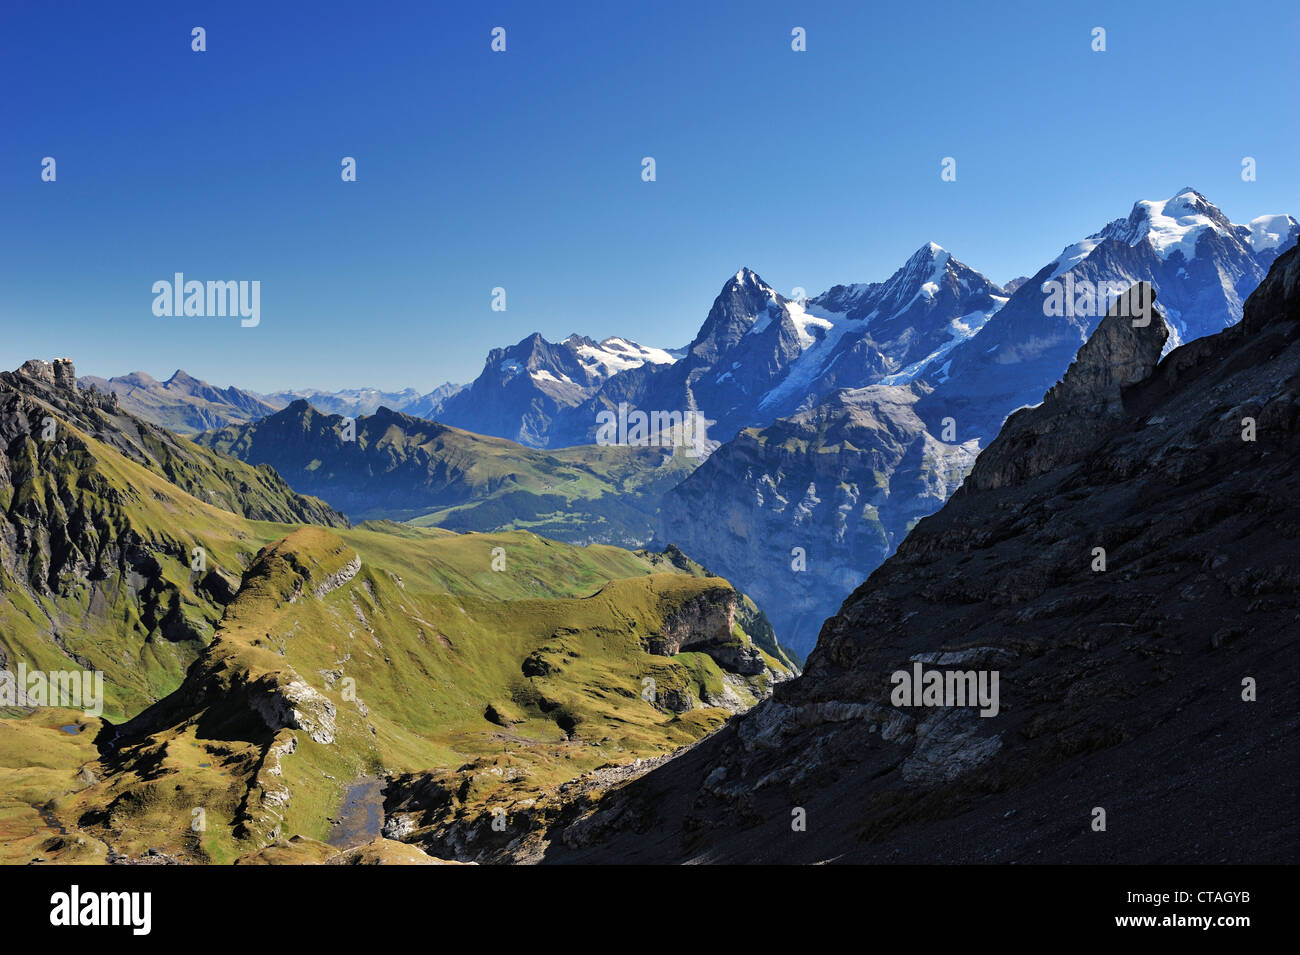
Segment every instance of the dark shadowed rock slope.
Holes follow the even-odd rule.
[[[1297,813],[1297,638],[1300,628],[1300,256],[1294,249],[1279,258],[1234,327],[1177,349],[1155,364],[1168,330],[1159,316],[1142,329],[1112,312],[1092,335],[1065,376],[1040,405],[1014,413],[946,507],[924,521],[824,626],[803,677],[779,687],[774,698],[681,755],[552,827],[544,861],[1159,862],[1296,862],[1300,835]],[[919,660],[936,669],[998,670],[1001,711],[986,719],[970,708],[898,708],[890,704],[890,674]],[[1258,701],[1242,701],[1245,678],[1257,680]],[[794,809],[806,810],[807,831],[791,831]],[[1107,570],[1092,570],[1096,547],[1106,548]],[[1091,828],[1097,806],[1106,811],[1106,832]],[[1255,419],[1257,441],[1243,441],[1245,418]]]

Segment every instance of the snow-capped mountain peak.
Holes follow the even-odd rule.
[[[805,303],[784,303],[798,334],[801,354],[792,362],[784,379],[774,384],[758,402],[763,413],[796,407],[837,387],[853,387],[872,382],[903,385],[946,356],[954,347],[974,336],[1007,299],[1000,288],[957,260],[939,244],[929,241],[914,252],[901,267],[883,282],[837,286]]]
[[[1181,251],[1187,261],[1195,257],[1197,243],[1202,233],[1209,229],[1226,235],[1233,231],[1233,226],[1220,210],[1194,189],[1186,187],[1169,199],[1162,201],[1142,200],[1137,202],[1127,220],[1118,220],[1108,225],[1101,234],[1103,238],[1116,238],[1132,246],[1145,239],[1161,259],[1166,259],[1176,251]]]
[[[1279,249],[1300,227],[1296,219],[1289,215],[1277,214],[1260,216],[1251,220],[1247,226],[1250,232],[1249,243],[1256,252]]]
[[[932,302],[946,286],[959,295],[975,292],[1000,293],[1001,289],[991,283],[983,276],[956,260],[948,250],[933,242],[927,242],[913,253],[900,269],[883,282],[836,286],[810,301],[810,310],[820,315],[872,322],[893,320],[906,312],[918,302]]]
[[[1066,248],[1058,258],[1049,280],[1062,275],[1086,259],[1103,242],[1110,239],[1135,247],[1144,243],[1163,261],[1180,252],[1185,263],[1196,259],[1198,244],[1206,233],[1212,232],[1232,243],[1240,244],[1244,251],[1257,253],[1282,247],[1297,230],[1297,222],[1288,215],[1268,215],[1253,219],[1249,225],[1238,225],[1231,222],[1218,207],[1193,188],[1185,187],[1166,200],[1138,200],[1127,218],[1112,221],[1104,229]]]
[[[771,290],[752,269],[742,266],[727,284],[728,287],[737,286],[752,285],[759,288]]]
[[[1260,283],[1277,256],[1295,244],[1300,228],[1290,216],[1263,216],[1246,225],[1232,223],[1219,208],[1194,189],[1184,188],[1165,200],[1141,200],[1133,204],[1130,213],[1069,247],[1015,291],[1008,302],[974,339],[954,350],[944,383],[930,375],[931,385],[944,384],[941,402],[953,402],[965,408],[1014,407],[1036,400],[1051,375],[1058,375],[1096,328],[1119,291],[1144,281],[1155,291],[1156,305],[1170,330],[1165,350],[1218,331],[1241,320],[1244,301]],[[1003,419],[991,412],[984,420],[967,424],[993,434]]]
[[[916,250],[909,258],[905,267],[915,264],[921,264],[933,261],[940,265],[944,264],[952,256],[946,249],[933,241],[929,241]]]
[[[1290,216],[1265,216],[1237,226],[1200,193],[1189,187],[1164,200],[1131,203],[1131,212],[1075,245],[1033,275],[1002,288],[934,242],[925,242],[882,281],[835,286],[815,297],[787,299],[747,266],[727,275],[694,341],[680,353],[648,348],[626,338],[590,339],[574,335],[559,345],[548,345],[537,336],[513,349],[494,351],[482,380],[444,405],[442,421],[470,429],[552,448],[590,442],[597,413],[625,402],[643,409],[696,409],[708,414],[712,434],[724,435],[816,405],[838,390],[877,386],[906,387],[921,379],[937,406],[957,396],[943,413],[962,407],[968,436],[998,426],[1004,409],[1038,396],[1068,362],[1102,314],[1110,285],[1149,281],[1176,340],[1187,341],[1238,320],[1242,302],[1278,255],[1293,243],[1300,228]],[[1061,315],[1050,306],[1046,279],[1073,268],[1069,313]],[[973,409],[985,405],[994,408],[983,421]]]
[[[761,304],[765,299],[768,304],[783,302],[783,297],[754,271],[747,267],[742,267],[735,275],[728,279],[720,294],[720,298],[728,298],[748,302],[751,306],[756,303]]]
[[[917,286],[917,294],[931,300],[938,292],[953,256],[946,250],[933,242],[928,242],[913,254],[903,268],[900,280],[905,286]]]
[[[621,372],[647,364],[663,365],[672,364],[681,357],[682,351],[648,347],[622,337],[610,337],[598,343],[575,335],[565,340],[564,344],[572,346],[579,360],[595,379],[604,379]]]

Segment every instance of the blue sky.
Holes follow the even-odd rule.
[[[1033,271],[1143,198],[1163,198],[1194,185],[1238,223],[1267,212],[1300,213],[1299,6],[1292,1],[1080,4],[867,3],[317,4],[159,3],[53,5],[6,0],[0,14],[0,365],[11,369],[28,357],[73,356],[81,374],[118,375],[138,368],[163,378],[179,367],[213,382],[257,389],[432,386],[477,375],[487,351],[538,330],[554,341],[574,331],[672,347],[690,341],[727,276],[746,264],[783,292],[884,278],[930,239],[998,282]],[[151,285],[180,271],[188,278],[261,281],[261,325],[249,329],[228,318],[156,318]],[[358,182],[340,181],[341,157],[357,158]],[[207,29],[207,52],[190,51],[191,27]],[[506,27],[507,52],[490,51],[492,27]],[[657,182],[641,181],[641,157],[656,157]],[[57,182],[40,181],[42,157],[57,159]],[[940,181],[943,156],[957,158],[957,181]],[[1241,157],[1257,159],[1258,180],[1241,181]],[[807,29],[807,52],[790,50],[792,27]],[[1107,52],[1090,50],[1092,27],[1107,29]],[[507,289],[507,312],[490,310],[495,286]]]

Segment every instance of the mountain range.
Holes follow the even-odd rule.
[[[1118,290],[1146,281],[1159,299],[1170,328],[1168,349],[1238,322],[1244,301],[1280,253],[1295,245],[1300,226],[1291,216],[1268,215],[1235,225],[1201,194],[1187,187],[1166,200],[1142,201],[1092,235],[1070,244],[1036,273],[1000,287],[934,243],[925,243],[886,281],[836,286],[806,301],[786,299],[751,270],[743,268],[725,282],[694,340],[684,349],[660,351],[618,337],[599,342],[576,335],[554,344],[537,335],[490,353],[480,376],[462,390],[453,385],[422,397],[412,390],[385,396],[375,392],[232,394],[218,411],[220,392],[179,373],[174,405],[155,397],[157,388],[118,393],[135,413],[223,431],[200,439],[255,463],[271,463],[297,487],[352,515],[398,518],[475,531],[527,526],[569,541],[598,540],[630,546],[675,544],[770,607],[777,631],[799,655],[811,650],[820,622],[899,542],[918,518],[934,511],[960,483],[975,456],[1015,408],[1035,402],[1057,380]],[[551,449],[561,462],[582,457],[597,479],[550,470],[557,480],[500,476],[499,482],[462,481],[456,468],[439,477],[440,451],[409,459],[405,450],[439,429],[418,422],[424,408],[443,426],[518,443],[503,460],[524,461],[526,448]],[[630,457],[650,468],[645,479],[606,481],[613,457],[593,445],[600,417],[621,409],[699,413],[709,424],[704,460],[645,449]],[[378,416],[355,449],[342,448],[331,428],[317,429],[297,402],[304,393],[319,412],[354,417]],[[395,439],[379,447],[378,423],[393,423]],[[291,420],[270,419],[268,404]],[[259,441],[256,415],[267,419]]]
[[[89,375],[78,379],[81,387],[116,394],[122,407],[139,416],[183,435],[253,422],[303,399],[323,413],[355,418],[374,414],[382,408],[417,417],[455,419],[460,426],[481,434],[505,437],[535,446],[546,445],[530,439],[546,432],[550,418],[560,408],[568,408],[594,393],[608,378],[646,363],[671,365],[683,352],[643,347],[626,339],[610,338],[600,342],[575,334],[555,345],[534,334],[513,347],[492,350],[483,372],[471,387],[447,382],[424,394],[413,387],[394,392],[371,387],[330,391],[308,388],[261,394],[232,386],[221,388],[194,378],[181,369],[162,382],[141,371],[108,379]]]
[[[348,389],[330,392],[313,389],[303,389],[277,392],[263,397],[278,410],[300,400],[306,400],[321,412],[356,418],[372,414],[383,408],[423,417],[434,417],[439,414],[446,400],[461,390],[464,386],[447,382],[426,393],[421,393],[411,387],[398,392],[387,392],[373,388]],[[238,424],[243,422],[232,420],[225,424]]]
[[[762,426],[816,404],[837,389],[927,381],[943,393],[922,407],[993,400],[985,419],[960,421],[962,437],[990,437],[1010,409],[1040,396],[1105,312],[1105,301],[1072,301],[1061,316],[1050,314],[1044,284],[1067,275],[1081,290],[1085,281],[1122,288],[1147,280],[1165,305],[1176,344],[1219,330],[1240,319],[1242,303],[1280,252],[1295,244],[1300,226],[1291,216],[1269,215],[1235,225],[1197,191],[1186,187],[1165,201],[1137,201],[1127,217],[1114,220],[1098,232],[1067,247],[1038,273],[1008,289],[997,285],[934,243],[924,244],[886,281],[838,286],[805,301],[788,300],[746,267],[726,281],[695,339],[684,349],[605,377],[588,380],[576,376],[542,408],[531,385],[515,399],[510,384],[516,363],[546,380],[572,374],[569,346],[552,346],[536,334],[513,348],[494,351],[478,380],[441,412],[443,422],[550,448],[592,442],[599,412],[624,404],[650,410],[700,410],[709,420],[713,442],[726,443],[742,428]],[[493,411],[472,418],[470,409],[486,405]]]
[[[81,385],[114,392],[127,410],[186,433],[246,423],[303,398],[321,412],[352,417],[374,414],[380,407],[541,448],[593,443],[597,412],[626,404],[646,409],[702,411],[709,419],[714,443],[724,443],[743,427],[760,427],[814,405],[838,389],[907,384],[919,378],[946,387],[933,402],[992,397],[1000,409],[1012,396],[1033,401],[1045,376],[1056,376],[1105,311],[1105,301],[1077,299],[1052,315],[1043,286],[1068,276],[1078,289],[1147,281],[1160,297],[1172,330],[1170,348],[1240,320],[1242,304],[1278,255],[1296,242],[1300,225],[1289,215],[1265,215],[1238,225],[1190,186],[1166,200],[1136,202],[1128,215],[1068,246],[1036,274],[999,286],[932,242],[922,246],[886,281],[836,286],[802,302],[785,298],[746,267],[725,282],[694,341],[680,349],[650,348],[621,337],[598,342],[576,334],[555,344],[536,334],[490,353],[479,376],[467,386],[446,384],[426,393],[365,388],[332,392],[304,389],[261,394],[232,387],[221,389],[179,371],[162,383],[141,372],[111,379],[84,377]],[[973,416],[962,423],[963,433],[987,435],[1001,423],[994,408],[992,425]]]
[[[373,414],[381,407],[423,417],[433,417],[441,411],[444,402],[464,386],[447,383],[423,395],[412,388],[393,393],[371,388],[353,389],[331,392],[309,389],[285,391],[264,395],[232,386],[221,388],[195,378],[179,368],[166,380],[160,381],[141,371],[107,379],[95,376],[82,376],[77,380],[80,388],[116,395],[120,407],[134,415],[178,434],[187,435],[257,421],[297,401],[305,400],[324,413],[352,417]]]
[[[692,345],[677,353],[573,336],[556,347],[536,336],[491,354],[484,374],[464,391],[396,394],[514,431],[492,436],[395,410],[365,390],[336,395],[346,414],[174,377],[77,380],[71,361],[29,361],[0,380],[0,667],[103,674],[103,713],[53,707],[19,691],[0,748],[0,853],[7,862],[858,861],[1294,861],[1296,632],[1300,593],[1293,557],[1300,519],[1295,437],[1300,425],[1300,228],[1287,216],[1233,225],[1200,195],[1185,189],[1167,201],[1142,202],[1026,279],[998,286],[929,243],[884,283],[838,286],[808,301],[787,300],[746,268],[729,277]],[[701,412],[714,426],[703,460],[681,448],[592,443],[591,422],[616,407]],[[897,679],[930,667],[996,679],[985,709],[897,698]],[[203,429],[187,439],[146,416]],[[1104,812],[1119,841],[1094,826]]]
[[[1300,521],[1300,250],[1279,256],[1236,324],[1166,352],[1178,326],[1156,307],[1144,326],[1116,306],[1085,341],[1065,375],[1035,405],[1012,413],[947,505],[922,521],[824,626],[802,677],[692,749],[559,814],[544,834],[497,844],[497,859],[564,862],[802,862],[1055,863],[1295,862],[1296,835],[1296,632],[1300,621],[1300,581],[1294,561]],[[902,680],[922,670],[999,678],[996,705],[901,695]]]
[[[740,432],[669,493],[662,506],[659,540],[671,540],[757,597],[790,647],[802,655],[812,649],[822,619],[897,546],[918,518],[932,512],[960,485],[965,471],[1014,409],[1039,402],[1098,323],[1105,301],[1082,293],[1148,283],[1169,318],[1171,344],[1214,333],[1241,320],[1241,301],[1254,289],[1280,251],[1294,247],[1300,227],[1291,217],[1266,216],[1246,226],[1231,225],[1213,205],[1192,190],[1182,190],[1168,201],[1136,203],[1128,218],[1115,220],[1094,236],[1070,246],[1012,292],[974,334],[954,333],[943,346],[866,386],[843,390],[811,409]],[[1079,292],[1070,309],[1056,309],[1053,284]],[[958,304],[935,316],[931,328],[966,307]],[[722,517],[703,526],[690,518],[703,513]],[[791,567],[795,548],[802,549],[802,570]],[[821,299],[840,308],[847,295]],[[819,366],[819,374],[832,373],[839,363]]]
[[[191,434],[232,424],[255,421],[275,411],[283,405],[266,397],[234,387],[219,388],[178,369],[170,378],[160,381],[141,371],[108,379],[86,375],[78,379],[79,387],[115,396],[119,406],[134,415],[178,434]]]

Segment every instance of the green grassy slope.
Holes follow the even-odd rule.
[[[683,556],[563,543],[522,530],[461,534],[384,520],[351,527],[325,505],[295,494],[270,468],[256,469],[126,416],[105,396],[66,394],[45,381],[0,375],[0,665],[43,670],[97,669],[104,677],[104,716],[40,706],[0,711],[0,861],[103,861],[159,848],[174,859],[214,863],[325,858],[344,795],[355,780],[382,779],[394,833],[443,855],[476,856],[482,821],[501,808],[516,826],[538,825],[554,807],[556,791],[579,775],[666,753],[711,731],[792,673],[751,602]],[[607,450],[575,450],[569,463],[540,463],[570,478],[573,493],[642,480],[641,469]],[[504,464],[471,443],[458,471],[489,483]],[[360,855],[405,857],[403,848],[384,843]],[[204,552],[204,570],[190,569],[195,547]],[[45,417],[56,421],[48,440],[42,435]]]
[[[681,557],[558,542],[527,531],[460,534],[383,520],[346,528],[331,509],[293,493],[270,469],[254,469],[124,416],[106,399],[77,399],[5,374],[0,381],[4,449],[0,462],[0,664],[44,670],[95,669],[104,674],[104,717],[40,707],[0,711],[0,861],[101,861],[158,847],[176,859],[215,863],[322,855],[349,784],[365,777],[384,779],[396,834],[447,855],[473,855],[481,821],[502,808],[518,826],[545,816],[558,788],[582,774],[670,751],[707,733],[791,674],[787,661],[769,650],[761,616],[728,584]],[[193,549],[203,548],[205,570],[191,571]],[[57,420],[50,440],[38,436],[46,416]]]
[[[568,546],[524,532],[469,536],[380,524],[345,531],[302,527],[260,551],[222,621],[220,633],[175,693],[122,728],[122,747],[92,767],[98,783],[54,800],[57,817],[77,824],[84,837],[135,855],[154,845],[193,861],[226,862],[293,835],[323,842],[349,782],[363,776],[384,776],[406,812],[423,820],[417,837],[451,854],[447,834],[489,818],[494,807],[525,814],[573,777],[601,766],[656,755],[693,741],[768,692],[772,681],[790,674],[770,656],[762,673],[746,676],[728,671],[709,655],[731,641],[750,642],[733,617],[739,597],[724,580],[687,574],[617,548]],[[719,630],[685,654],[650,653],[647,646],[702,611]],[[187,828],[194,808],[205,809],[207,828],[199,835]],[[647,699],[647,678],[657,691]]]

